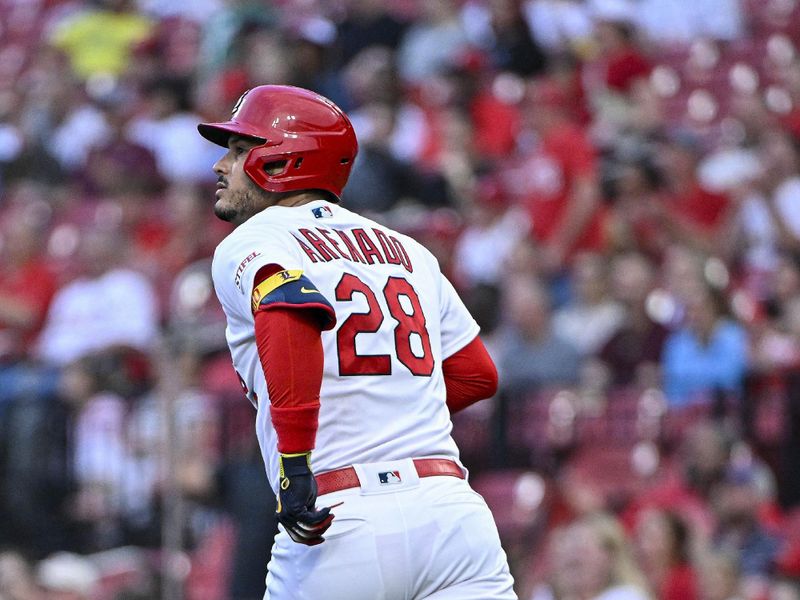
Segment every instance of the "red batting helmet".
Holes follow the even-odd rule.
[[[197,126],[202,137],[227,148],[229,136],[238,135],[257,139],[263,142],[250,150],[244,164],[244,171],[259,186],[268,192],[283,192],[310,189],[329,190],[338,200],[347,181],[358,149],[356,137],[351,123],[341,109],[325,97],[298,87],[278,85],[262,85],[246,91],[235,104],[230,120],[218,123],[202,123]],[[265,170],[268,165],[284,161],[286,166],[278,173],[270,174]]]

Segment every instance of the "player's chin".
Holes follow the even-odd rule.
[[[214,206],[214,213],[216,217],[224,221],[233,223],[237,222],[239,215],[239,211],[222,200],[217,200]]]

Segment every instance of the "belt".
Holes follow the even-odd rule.
[[[323,473],[315,476],[317,484],[317,492],[319,496],[329,493],[360,486],[360,481],[355,469],[351,466]],[[460,466],[454,460],[442,458],[420,458],[412,460],[419,477],[444,476],[452,476],[462,479],[466,478]]]

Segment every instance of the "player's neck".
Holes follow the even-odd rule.
[[[290,207],[303,205],[313,201],[323,199],[322,195],[318,192],[314,191],[302,191],[300,192],[287,194],[275,203],[276,206],[285,206]]]

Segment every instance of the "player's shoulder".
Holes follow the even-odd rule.
[[[343,207],[339,207],[339,210],[346,211],[352,215],[354,220],[358,220],[362,221],[364,226],[370,229],[378,229],[382,230],[390,236],[399,240],[405,248],[412,251],[416,254],[423,257],[426,261],[434,263],[438,269],[438,261],[435,256],[425,245],[421,243],[412,236],[395,229],[388,225],[363,215],[349,211]]]
[[[270,210],[267,209],[258,213],[237,227],[218,244],[214,254],[215,259],[238,253],[244,247],[248,247],[256,243],[260,245],[271,244],[279,244],[282,238],[281,234],[287,232],[286,226],[281,223]]]
[[[296,262],[288,227],[269,208],[255,215],[237,227],[220,242],[215,249],[212,261],[212,277],[216,282],[229,277],[233,271],[234,280],[237,284],[243,272],[255,265],[261,264],[268,259],[280,262]]]

